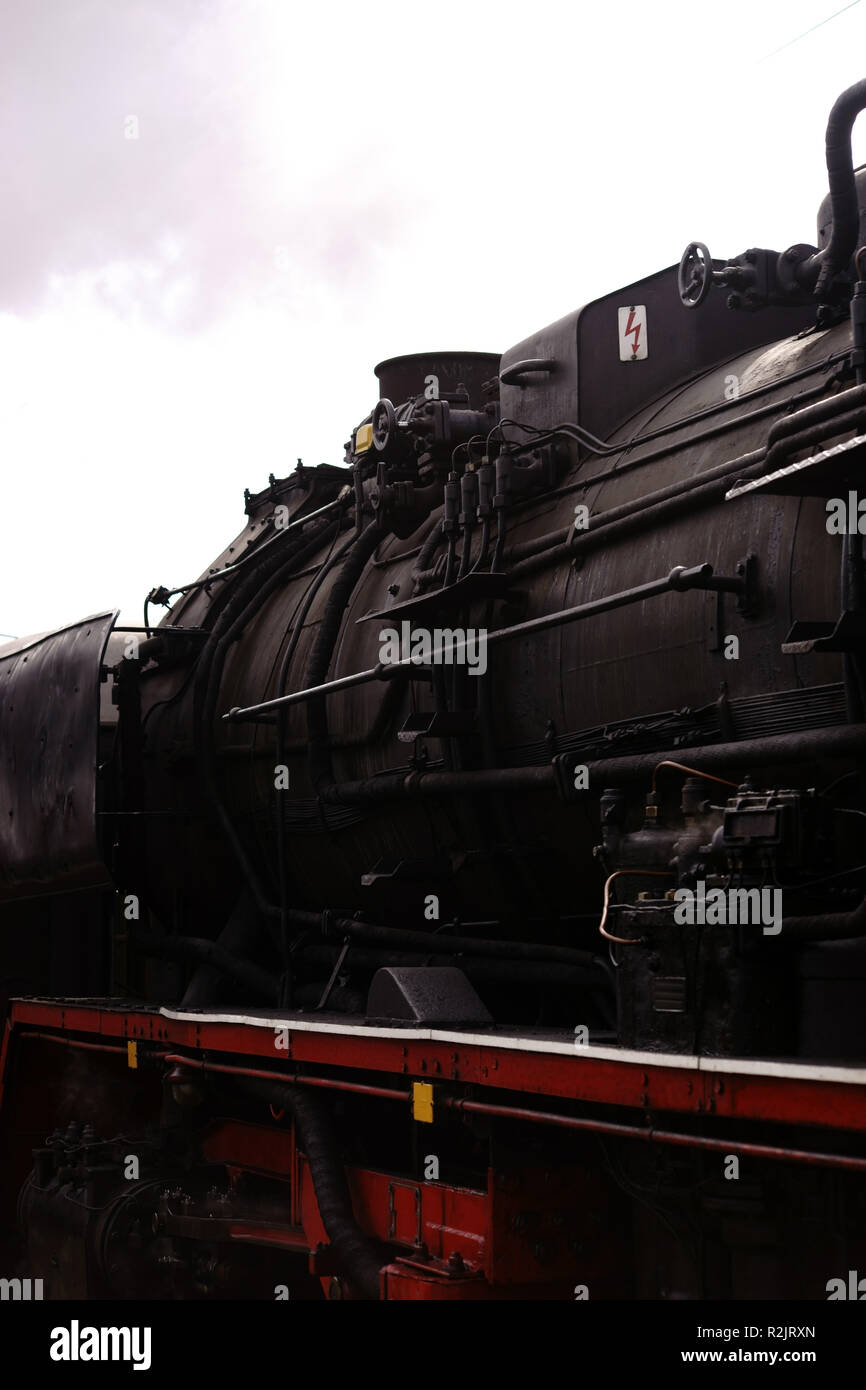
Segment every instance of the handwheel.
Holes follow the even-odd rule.
[[[384,452],[396,435],[397,425],[396,414],[392,403],[387,399],[381,399],[373,410],[372,421],[373,432],[372,439],[373,445],[377,452]]]
[[[696,308],[704,302],[712,284],[713,267],[710,253],[706,245],[698,242],[692,242],[686,247],[680,262],[678,274],[678,288],[681,301],[686,308]]]

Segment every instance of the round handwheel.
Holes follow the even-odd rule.
[[[381,399],[374,409],[372,417],[373,434],[372,439],[373,445],[377,452],[384,452],[396,436],[397,426],[396,414],[392,403],[387,399]]]
[[[681,259],[678,274],[678,288],[681,301],[686,308],[695,308],[704,302],[712,284],[712,260],[706,244],[692,241],[686,248]]]

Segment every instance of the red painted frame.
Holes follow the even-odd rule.
[[[35,1037],[122,1057],[130,1041],[138,1043],[139,1060],[252,1073],[412,1104],[412,1082],[431,1083],[436,1106],[578,1127],[601,1128],[638,1138],[737,1149],[736,1139],[707,1136],[697,1120],[760,1122],[858,1135],[866,1132],[866,1085],[829,1076],[787,1076],[737,1071],[734,1063],[703,1071],[676,1061],[588,1056],[576,1046],[573,1053],[516,1050],[470,1034],[465,1041],[295,1029],[287,1020],[288,1048],[275,1048],[274,1027],[260,1023],[166,1018],[156,1008],[107,1005],[99,1001],[24,999],[13,1002],[0,1048],[0,1108],[15,1041]],[[534,1264],[532,1237],[518,1236],[516,1216],[529,1205],[561,1225],[576,1192],[585,1212],[594,1176],[577,1168],[560,1175],[524,1170],[488,1174],[487,1192],[353,1168],[347,1172],[358,1222],[371,1237],[403,1246],[406,1253],[382,1269],[381,1296],[391,1300],[569,1298],[575,1262],[564,1247]],[[289,1184],[288,1222],[267,1229],[248,1219],[231,1222],[228,1240],[308,1252],[310,1269],[331,1292],[334,1271],[304,1155],[296,1150],[293,1127],[224,1120],[208,1138],[204,1156],[234,1172],[255,1171]],[[791,1145],[748,1145],[757,1156],[866,1168],[866,1157],[811,1152]],[[657,1113],[692,1117],[691,1133],[659,1128]],[[599,1106],[634,1111],[631,1125],[597,1118]],[[596,1109],[586,1118],[550,1103],[577,1102]],[[603,1263],[592,1270],[594,1289],[603,1286],[607,1274]]]
[[[403,1077],[408,1100],[412,1081],[443,1083],[519,1093],[523,1098],[544,1097],[628,1107],[641,1112],[666,1112],[814,1127],[859,1133],[866,1132],[866,1084],[829,1079],[779,1076],[722,1069],[710,1070],[587,1056],[576,1046],[574,1056],[542,1051],[523,1052],[497,1046],[494,1040],[462,1042],[309,1031],[289,1029],[288,1049],[275,1050],[273,1029],[247,1023],[168,1019],[153,1008],[122,1009],[83,1001],[15,1000],[12,1006],[0,1054],[0,1100],[2,1104],[8,1042],[14,1031],[33,1028],[119,1045],[131,1040],[143,1045],[158,1044],[161,1051],[187,1050],[191,1057],[221,1053],[269,1062],[275,1075],[311,1066]]]

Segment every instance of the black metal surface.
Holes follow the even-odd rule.
[[[422,1024],[473,1024],[490,1025],[494,1020],[461,969],[449,966],[387,967],[377,971],[370,986],[366,1012],[369,1020],[383,1020]]]
[[[117,612],[106,612],[47,635],[22,640],[0,654],[0,901],[94,886],[110,881],[100,848],[97,817],[97,770],[99,735],[100,667]]]
[[[433,384],[428,382],[428,378],[435,377],[436,399],[456,392],[461,385],[468,391],[470,407],[480,409],[484,402],[483,384],[497,377],[501,358],[496,354],[473,352],[441,352],[436,353],[417,353],[390,358],[379,363],[374,369],[379,382],[380,396],[396,403],[402,403],[413,397],[424,396],[426,390],[433,389]]]

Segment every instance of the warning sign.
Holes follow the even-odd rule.
[[[619,345],[620,361],[639,361],[647,358],[646,306],[642,305],[618,307]]]

